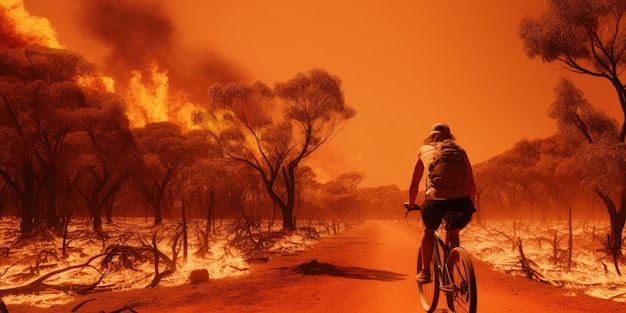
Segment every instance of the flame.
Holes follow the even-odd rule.
[[[46,46],[52,48],[64,48],[58,41],[56,37],[56,32],[51,26],[48,19],[31,15],[25,8],[23,0],[0,0],[0,6],[5,10],[5,14],[8,21],[14,27],[14,31],[20,38],[23,43],[28,44],[36,44]]]
[[[169,86],[166,71],[160,73],[156,64],[149,69],[150,75],[150,82],[144,83],[142,77],[142,73],[137,70],[131,71],[132,76],[129,82],[126,97],[128,108],[128,116],[133,127],[142,127],[149,123],[167,121],[168,119],[168,92]]]
[[[115,92],[114,85],[114,81],[112,77],[104,76],[90,76],[84,75],[76,78],[76,83],[81,86],[96,89],[100,91],[104,91],[112,93]]]
[[[123,69],[122,72],[132,74],[129,80],[115,75],[122,96],[127,104],[127,114],[132,127],[138,128],[150,123],[168,121],[179,125],[185,131],[200,127],[194,124],[191,117],[198,105],[188,100],[187,93],[182,91],[172,92],[168,70],[163,70],[158,66],[163,65],[167,68],[167,62],[154,56],[149,56],[154,58],[154,63],[147,69],[143,63],[138,65],[134,68]],[[64,49],[57,39],[55,31],[48,19],[31,15],[25,8],[24,0],[0,0],[0,20],[8,31],[2,43],[2,47],[19,48],[32,44],[40,45],[58,49]],[[105,76],[79,76],[74,81],[79,85],[105,92],[115,92],[117,85],[113,77]],[[123,62],[120,64],[137,64]],[[151,13],[146,13],[149,17]]]
[[[127,104],[128,111],[127,113],[133,127],[142,127],[149,123],[168,121],[178,124],[183,130],[187,130],[197,127],[193,125],[191,118],[192,113],[196,110],[197,106],[193,102],[188,102],[186,94],[182,91],[174,94],[171,94],[167,70],[160,71],[157,64],[153,64],[149,70],[149,77],[144,81],[142,72],[138,70],[131,71],[132,76],[129,81],[127,91],[125,97]]]

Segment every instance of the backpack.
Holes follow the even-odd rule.
[[[464,155],[464,151],[456,144],[451,140],[445,140],[441,142],[431,143],[436,149],[433,153],[433,160],[429,167],[429,173],[428,175],[430,183],[436,190],[448,189],[463,186],[466,182],[467,178],[466,171],[466,165]]]

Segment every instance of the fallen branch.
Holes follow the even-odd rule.
[[[535,264],[534,262],[526,258],[523,249],[522,245],[522,241],[519,237],[516,242],[516,245],[520,254],[520,263],[522,268],[522,272],[524,273],[527,278],[532,279],[534,278],[541,282],[547,283],[556,286],[563,286],[563,282],[557,282],[547,278],[542,274],[538,272],[532,268],[531,263]]]
[[[100,273],[94,266],[90,265],[92,261],[104,255],[105,254],[100,254],[91,258],[86,262],[82,264],[70,266],[65,268],[50,272],[46,274],[26,285],[7,289],[0,289],[0,297],[3,296],[13,294],[23,294],[34,293],[49,290],[54,290],[66,292],[73,291],[80,293],[86,292],[95,288],[101,281],[106,273]],[[92,268],[102,275],[100,277],[95,283],[84,285],[78,284],[53,285],[44,283],[44,281],[53,276],[72,270],[85,267],[89,267]]]

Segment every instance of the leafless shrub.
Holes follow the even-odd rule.
[[[135,265],[138,263],[144,263],[149,259],[147,254],[153,251],[148,247],[133,247],[125,245],[119,245],[115,244],[107,247],[104,252],[105,256],[100,263],[101,267],[107,268],[113,266],[117,268],[125,268],[133,270],[136,270]]]
[[[621,252],[621,249],[613,249],[611,244],[610,237],[610,233],[606,233],[606,237],[601,237],[594,234],[594,238],[600,242],[603,248],[595,250],[605,255],[600,257],[600,262],[605,265],[602,260],[610,258],[615,268],[618,275],[622,276],[619,266],[620,260],[623,264],[624,261],[622,260],[624,257]],[[622,241],[623,243],[623,238]]]
[[[68,292],[71,291],[78,293],[87,293],[96,288],[106,274],[98,271],[91,263],[96,259],[102,257],[102,253],[90,258],[84,263],[67,267],[50,272],[25,285],[11,288],[0,289],[0,297],[11,294],[30,294],[44,291],[53,290]],[[100,274],[100,278],[96,281],[90,284],[69,284],[67,283],[55,285],[45,283],[45,281],[54,276],[73,270],[82,268],[90,268],[95,270]]]

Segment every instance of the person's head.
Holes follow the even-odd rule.
[[[429,144],[433,142],[439,142],[448,139],[455,139],[455,137],[451,134],[450,129],[448,125],[444,123],[436,123],[432,126],[430,134],[428,134],[424,140],[424,144]]]

